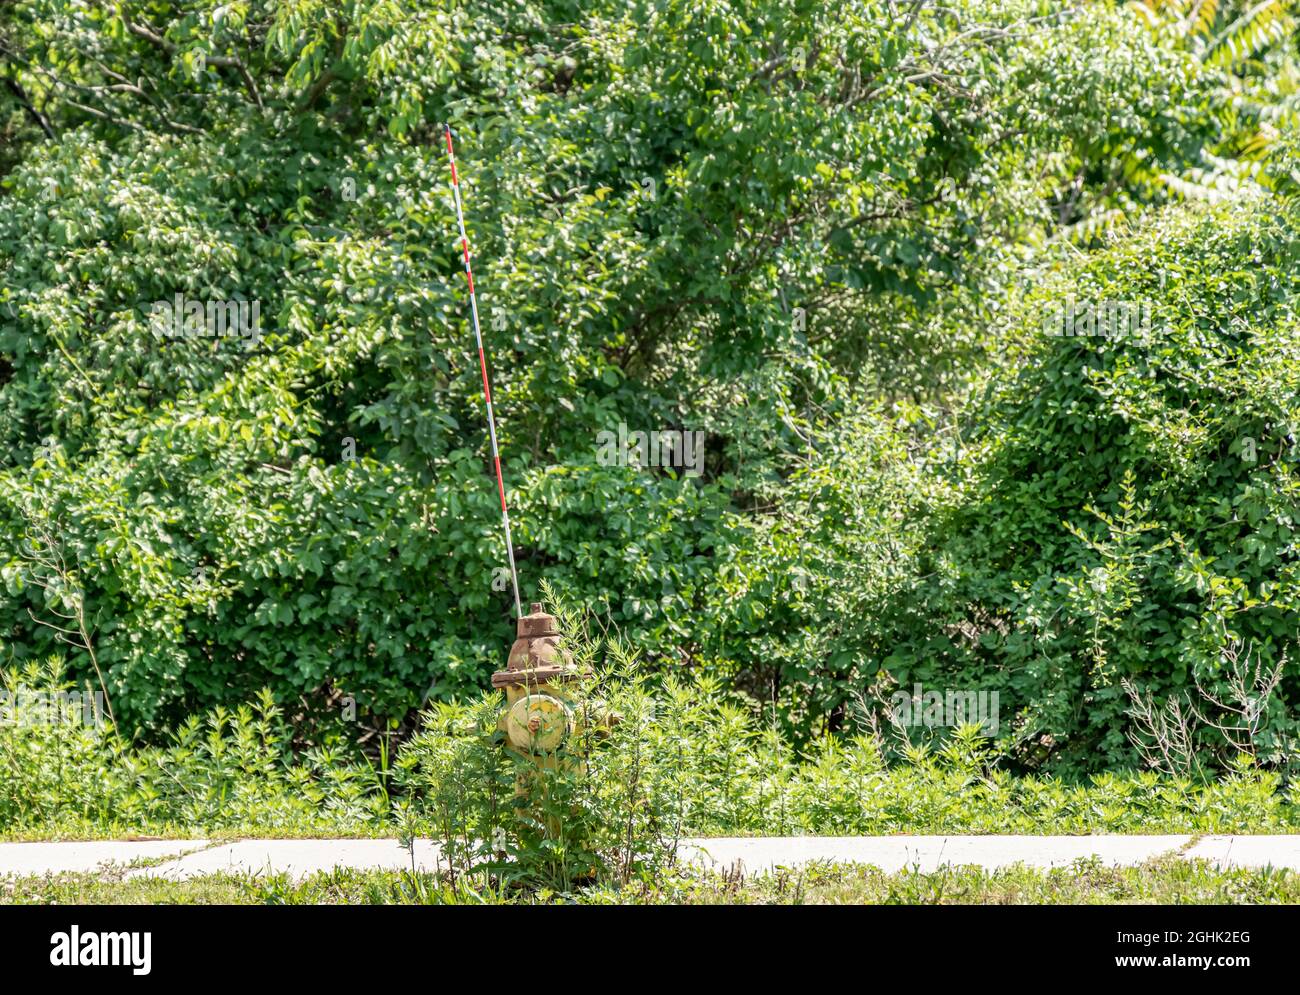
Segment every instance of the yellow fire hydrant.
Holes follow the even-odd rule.
[[[562,644],[557,620],[538,603],[532,603],[529,614],[518,619],[517,638],[510,651],[506,670],[492,674],[492,687],[506,691],[506,705],[498,720],[498,729],[504,733],[509,748],[523,760],[515,782],[523,833],[557,837],[561,827],[555,813],[550,811],[548,777],[560,771],[572,769],[573,760],[564,748],[579,730],[575,708],[561,686],[579,675]]]
[[[540,757],[556,754],[576,731],[576,720],[573,708],[562,691],[562,684],[577,677],[577,673],[568,654],[560,645],[560,635],[555,617],[544,612],[542,604],[533,603],[529,614],[518,619],[517,638],[510,651],[506,670],[493,673],[492,686],[506,692],[506,707],[497,724],[515,751],[531,756]]]
[[[531,833],[540,830],[551,838],[560,834],[559,818],[548,802],[550,792],[548,775],[581,769],[582,760],[568,749],[586,728],[603,737],[618,721],[618,716],[588,701],[580,710],[562,685],[581,676],[569,653],[562,645],[557,619],[544,611],[541,603],[532,603],[529,614],[518,619],[517,638],[510,651],[506,669],[492,674],[492,687],[505,690],[506,703],[496,726],[505,735],[508,748],[524,761],[516,779],[516,797],[532,799],[522,804],[520,814]]]

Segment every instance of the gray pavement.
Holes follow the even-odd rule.
[[[131,871],[127,877],[148,876],[179,880],[216,872],[256,874],[284,871],[296,879],[339,867],[364,870],[404,870],[434,871],[438,868],[439,848],[430,840],[415,840],[414,853],[393,839],[303,839],[299,840],[246,840],[214,846],[163,864]]]
[[[1269,866],[1281,868],[1300,869],[1300,835],[1208,835],[1201,837],[1187,852],[1185,856],[1210,860],[1220,867],[1235,867],[1260,868]]]
[[[205,839],[184,841],[125,841],[0,843],[0,876],[71,872],[91,872],[112,864],[128,865],[138,861],[178,856],[189,851],[203,848],[209,845]]]

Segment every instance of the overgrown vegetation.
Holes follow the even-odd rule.
[[[935,751],[918,743],[890,765],[888,744],[868,734],[847,740],[829,735],[797,750],[770,720],[720,690],[713,678],[669,679],[656,691],[634,672],[614,670],[574,694],[579,708],[613,709],[621,718],[610,731],[570,747],[582,766],[552,773],[516,799],[519,757],[505,750],[494,725],[500,702],[495,694],[465,705],[439,704],[429,710],[423,730],[400,748],[388,769],[322,748],[294,755],[287,728],[268,694],[255,705],[187,721],[165,746],[126,748],[108,729],[53,723],[0,725],[0,824],[9,838],[160,835],[179,837],[359,835],[435,838],[442,845],[452,883],[462,877],[569,891],[590,882],[625,885],[668,870],[681,838],[705,835],[795,834],[1187,832],[1282,832],[1300,829],[1296,792],[1275,774],[1244,763],[1216,782],[1143,774],[1098,774],[1081,784],[1006,772],[976,727],[967,727]],[[560,828],[541,832],[538,823],[558,814]],[[10,674],[31,688],[39,673]]]
[[[1297,73],[1293,4],[968,0],[946,3],[637,0],[125,2],[18,0],[0,15],[0,648],[8,666],[66,653],[70,673],[108,691],[124,745],[81,744],[85,763],[119,770],[51,808],[55,787],[11,800],[17,825],[274,821],[296,824],[370,825],[397,792],[397,770],[326,762],[362,737],[373,756],[431,700],[433,730],[479,719],[471,704],[512,637],[504,567],[439,125],[456,128],[526,599],[543,579],[604,615],[652,673],[660,707],[730,724],[755,781],[712,772],[700,743],[700,794],[646,780],[661,829],[951,825],[958,815],[902,794],[969,781],[971,825],[1006,818],[977,800],[998,779],[964,733],[898,772],[872,765],[873,692],[891,686],[997,690],[1004,713],[991,769],[1081,777],[1156,760],[1171,774],[1243,785],[1276,800],[1262,770],[1289,775],[1296,759],[1297,555],[1294,439],[1298,407],[1293,130]],[[597,435],[618,429],[703,431],[702,471],[602,464]],[[256,335],[168,335],[153,310],[180,302],[259,302]],[[1131,301],[1151,315],[1151,334],[1119,338],[1045,336],[1046,316]],[[828,750],[895,803],[801,796]],[[1264,701],[1234,702],[1232,647],[1278,679]],[[460,748],[427,732],[404,750],[427,780]],[[617,731],[599,754],[626,765],[628,749],[665,745]],[[242,798],[221,765],[268,764]],[[608,691],[634,714],[649,692],[637,678]],[[196,764],[197,785],[177,788],[165,760]],[[599,763],[580,805],[608,802]],[[214,717],[170,744],[167,732],[200,711]],[[258,758],[237,752],[289,716]],[[613,851],[612,827],[593,825],[587,846]],[[1035,777],[1024,792],[1090,791]],[[1157,728],[1171,706],[1204,719]],[[339,719],[354,701],[365,732]],[[56,766],[39,783],[72,787]],[[1243,747],[1257,766],[1234,773]]]
[[[43,667],[34,664],[4,674],[5,714],[0,729],[0,825],[6,835],[101,836],[146,834],[189,835],[198,829],[217,834],[254,826],[274,834],[363,834],[386,817],[388,804],[380,771],[355,759],[355,753],[325,746],[294,753],[289,729],[268,691],[253,703],[192,717],[172,732],[166,746],[131,746],[119,738],[108,724],[81,723],[82,713],[56,718],[57,694],[72,689],[56,662]]]

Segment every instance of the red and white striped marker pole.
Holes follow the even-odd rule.
[[[523,616],[519,592],[510,525],[495,428],[493,408],[471,265],[471,260],[463,213],[459,182],[454,155],[451,128],[445,124],[445,135],[450,164],[452,184],[462,245],[464,267],[467,277],[471,304],[473,323],[482,377],[492,451],[499,491],[509,564],[518,618]]]

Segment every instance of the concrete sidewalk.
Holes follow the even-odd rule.
[[[431,840],[414,840],[413,852],[392,839],[326,839],[322,840],[246,840],[214,846],[165,863],[128,872],[128,877],[159,877],[178,880],[219,872],[255,874],[259,873],[284,872],[299,880],[318,872],[341,868],[368,870],[403,870],[434,871],[438,870],[439,846]]]
[[[1268,866],[1300,870],[1300,835],[1211,835],[1200,837],[1195,844],[1186,851],[1185,857],[1206,859],[1221,867],[1237,867],[1258,868]]]
[[[1111,836],[935,836],[714,838],[683,841],[682,859],[698,866],[760,872],[779,866],[794,867],[817,860],[869,863],[891,872],[915,867],[928,872],[943,866],[974,865],[992,870],[1020,863],[1037,868],[1067,867],[1077,859],[1095,857],[1110,865],[1135,865],[1162,854],[1205,859],[1221,867],[1278,867],[1300,871],[1300,835],[1255,836],[1119,835]],[[369,870],[437,870],[440,849],[432,840],[416,840],[413,853],[393,839],[328,839],[320,840],[248,840],[213,845],[204,840],[187,841],[0,843],[0,877],[93,870],[151,860],[153,864],[129,870],[128,877],[151,876],[177,880],[223,871],[248,874],[284,872],[298,878],[334,868]]]
[[[127,865],[140,861],[179,856],[209,846],[208,841],[202,839],[183,841],[119,841],[0,843],[0,876],[12,876],[67,872],[91,872],[110,865]]]

